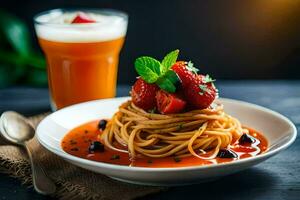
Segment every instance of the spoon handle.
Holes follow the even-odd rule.
[[[56,189],[56,187],[53,181],[47,177],[43,168],[42,167],[39,162],[36,162],[33,158],[32,154],[32,150],[29,145],[28,146],[26,142],[25,145],[24,145],[28,153],[29,158],[31,166],[32,174],[33,185],[35,189],[38,193],[46,195],[54,193]]]

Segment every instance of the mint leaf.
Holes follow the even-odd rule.
[[[157,80],[159,76],[155,73],[149,68],[144,67],[139,65],[138,64],[135,68],[138,73],[142,78],[144,80],[148,83],[155,83]]]
[[[158,79],[160,80],[155,83],[159,86],[159,87],[165,91],[172,93],[174,93],[176,90],[176,88],[174,84],[168,79]]]
[[[178,48],[177,50],[175,50],[167,54],[162,61],[162,71],[163,73],[168,71],[171,67],[174,63],[175,64],[176,61],[178,57],[179,52]]]
[[[147,56],[143,56],[136,59],[134,64],[137,72],[142,78],[144,80],[148,83],[152,83],[156,82],[161,73],[161,66],[160,62],[153,58]]]
[[[141,65],[145,67],[149,68],[158,75],[162,74],[161,73],[161,63],[157,60],[151,57],[147,56],[143,56],[138,58],[135,60],[135,66],[137,65]]]
[[[156,83],[160,88],[168,92],[173,93],[176,91],[176,85],[179,81],[178,75],[173,71],[172,70],[168,70],[165,74],[158,79]]]
[[[195,68],[193,63],[190,61],[189,61],[187,65],[187,69],[195,74],[197,74],[199,70],[200,69]]]

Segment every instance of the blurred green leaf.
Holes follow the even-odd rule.
[[[26,61],[28,65],[33,67],[37,69],[44,69],[45,71],[46,67],[46,62],[44,57],[40,55],[34,54],[29,55],[27,58],[26,56]]]
[[[47,86],[46,63],[44,57],[34,52],[31,47],[31,42],[28,28],[23,20],[0,9],[0,88],[2,88],[17,83],[34,85],[35,86]]]
[[[33,69],[31,69],[28,73],[26,77],[26,83],[34,86],[46,86],[47,84],[47,74],[45,70]]]
[[[3,63],[9,64],[17,66],[31,66],[38,69],[45,69],[46,64],[45,59],[41,56],[34,54],[29,55],[25,57],[18,55],[17,53],[5,51],[6,50],[0,50],[0,61]]]
[[[11,85],[17,82],[17,80],[21,78],[23,76],[25,69],[23,68],[16,68],[13,66],[6,65],[0,64],[0,88],[3,88]]]
[[[6,50],[0,50],[0,59],[1,63],[15,66],[25,66],[27,61],[26,62],[26,58],[21,56],[18,54],[14,52],[4,51]]]
[[[2,10],[0,10],[0,30],[4,36],[15,50],[17,52],[21,55],[23,56],[27,56],[30,54],[31,50],[29,32],[28,28],[24,22],[15,16],[8,13]]]
[[[4,34],[0,31],[0,44],[2,48],[3,43],[5,42],[4,38]]]

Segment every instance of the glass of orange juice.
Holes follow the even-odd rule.
[[[116,93],[116,85],[119,55],[121,49],[123,45],[127,29],[128,15],[120,11],[100,9],[96,10],[72,10],[56,9],[40,13],[34,17],[35,29],[38,37],[39,43],[46,57],[47,63],[48,81],[50,92],[52,110],[56,110],[73,104],[91,100],[114,97]]]

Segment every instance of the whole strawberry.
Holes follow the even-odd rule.
[[[198,75],[193,79],[192,79],[186,88],[184,92],[185,92],[185,97],[188,102],[193,108],[198,109],[203,109],[208,108],[213,101],[214,101],[217,96],[217,90],[213,83],[214,79],[213,81],[207,74],[206,76],[202,75]]]
[[[155,99],[156,93],[159,89],[157,85],[155,84],[150,84],[145,82],[142,78],[138,78],[132,88],[131,93],[132,100],[135,105],[147,111],[155,108],[156,106],[156,97]]]

